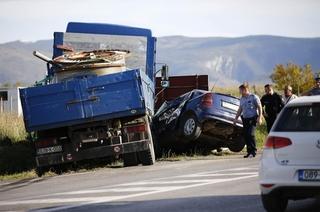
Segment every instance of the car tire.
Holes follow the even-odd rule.
[[[286,210],[288,203],[288,199],[281,196],[281,195],[272,194],[269,194],[265,195],[261,195],[262,202],[264,207],[267,212],[283,212]]]
[[[235,152],[241,152],[245,146],[245,140],[242,136],[238,135],[240,136],[237,138],[232,139],[228,142],[227,147],[228,147],[230,151]]]
[[[188,113],[184,115],[183,116],[181,119],[180,124],[179,126],[181,134],[187,141],[191,141],[195,140],[200,136],[201,132],[201,128],[196,116],[195,115],[191,113]]]

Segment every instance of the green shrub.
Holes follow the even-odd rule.
[[[15,143],[26,140],[27,136],[27,131],[26,133],[22,117],[19,117],[15,114],[5,113],[1,113],[0,116],[0,146],[5,145],[9,143]]]
[[[267,132],[266,124],[264,121],[263,124],[257,127],[256,134],[257,148],[260,149],[262,148],[265,140],[268,133]]]

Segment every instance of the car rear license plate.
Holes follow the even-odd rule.
[[[320,181],[320,170],[299,170],[299,181]]]
[[[222,107],[235,111],[237,111],[239,107],[240,106],[224,101],[222,101]]]
[[[62,151],[62,146],[60,145],[58,146],[54,146],[50,147],[42,148],[37,149],[37,153],[38,155],[51,153],[60,152]]]

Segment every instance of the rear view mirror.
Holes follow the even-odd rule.
[[[161,69],[161,87],[165,88],[169,87],[169,70],[168,65],[163,65]]]

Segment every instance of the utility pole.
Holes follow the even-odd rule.
[[[3,111],[3,100],[1,96],[0,98],[0,112],[2,115]]]

